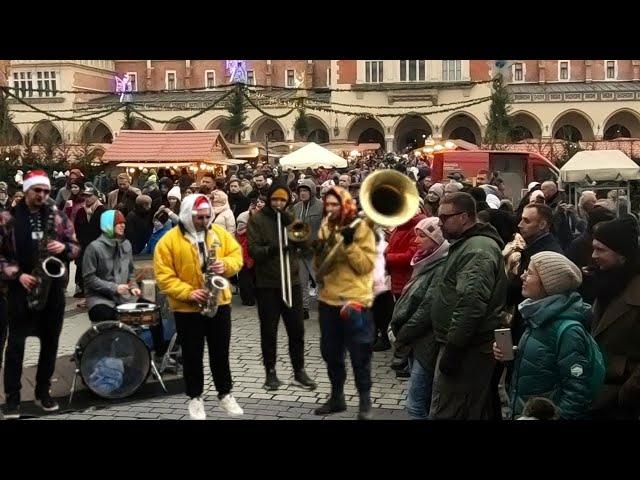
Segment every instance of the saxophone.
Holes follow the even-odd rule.
[[[217,260],[216,249],[217,243],[214,244],[207,252],[207,256],[205,261],[204,274],[204,288],[209,293],[205,304],[201,306],[201,314],[212,319],[216,314],[218,309],[218,301],[220,292],[229,287],[229,283],[227,279],[214,273],[213,269],[213,265]]]
[[[42,311],[46,306],[52,281],[54,279],[63,277],[66,272],[66,265],[58,258],[49,254],[47,248],[49,241],[56,239],[55,226],[55,217],[57,209],[55,205],[50,205],[48,218],[46,226],[41,238],[39,239],[36,251],[36,259],[35,266],[31,274],[38,280],[37,284],[27,295],[28,308],[33,311]]]

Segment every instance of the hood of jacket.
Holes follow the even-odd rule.
[[[588,316],[591,306],[583,301],[579,293],[575,292],[552,295],[538,300],[526,299],[518,305],[518,309],[527,323],[533,328],[537,328],[548,322],[556,319],[560,316],[567,317],[577,320],[584,324]]]
[[[497,230],[493,226],[489,224],[478,223],[466,231],[457,239],[453,242],[452,247],[454,247],[458,244],[460,244],[465,240],[475,236],[482,236],[490,238],[496,241],[501,251],[504,247],[504,243]]]
[[[200,208],[205,208],[205,203],[211,210],[211,204],[208,198],[202,194],[192,194],[185,197],[181,204],[179,217],[181,224],[188,233],[195,237],[196,235],[196,230],[194,225],[192,216],[194,215],[194,205],[198,204]],[[207,227],[208,229],[213,221],[213,217],[212,216],[207,223]]]

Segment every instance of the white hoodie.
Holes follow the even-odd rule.
[[[193,223],[193,215],[195,215],[197,211],[193,210],[195,202],[200,198],[204,198],[209,208],[211,215],[212,211],[210,200],[204,194],[192,194],[185,197],[181,205],[180,212],[180,222],[183,226],[186,232],[186,236],[192,243],[198,247],[198,243],[203,243],[204,250],[207,251],[207,242],[205,242],[205,237],[208,232],[216,237],[214,242],[220,243],[215,233],[211,228],[211,226],[213,219],[209,219],[206,231],[197,232]],[[205,261],[201,249],[197,248],[199,254],[201,263]],[[203,205],[199,208],[204,208],[204,203]]]

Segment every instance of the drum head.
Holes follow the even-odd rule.
[[[153,311],[156,309],[156,305],[151,303],[126,303],[120,305],[116,307],[116,311],[121,313],[140,312]]]
[[[127,397],[135,393],[146,380],[150,372],[151,361],[149,349],[130,327],[116,322],[102,322],[93,327],[82,336],[76,348],[76,360],[82,379],[89,389],[99,396],[108,399],[118,399]]]

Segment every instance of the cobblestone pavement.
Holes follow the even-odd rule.
[[[284,385],[277,392],[268,392],[263,389],[264,371],[261,358],[259,324],[256,307],[240,306],[238,297],[234,296],[232,333],[230,357],[232,374],[234,381],[233,394],[246,413],[240,419],[260,419],[279,420],[304,419],[315,420],[324,418],[313,415],[313,409],[325,401],[330,391],[330,385],[319,347],[319,327],[316,312],[312,310],[310,319],[305,321],[305,355],[307,372],[319,384],[315,391],[309,392],[289,384],[293,375],[288,355],[287,338],[284,325],[280,324],[278,335],[278,354],[277,373]],[[84,411],[41,417],[51,419],[188,419],[186,396],[181,394],[122,403],[101,409],[91,408]],[[405,419],[404,403],[407,383],[405,379],[397,379],[394,371],[389,367],[392,351],[374,353],[372,365],[372,396],[375,418],[392,420]],[[78,339],[91,326],[85,310],[76,309],[76,300],[69,298],[66,317],[61,337],[59,355],[71,354]],[[345,389],[348,411],[325,418],[330,419],[356,419],[358,398],[349,361],[347,357],[347,378]],[[205,407],[209,419],[226,419],[231,418],[219,409],[215,388],[207,365],[205,369]],[[36,339],[29,339],[25,356],[25,365],[36,364],[39,347]]]

